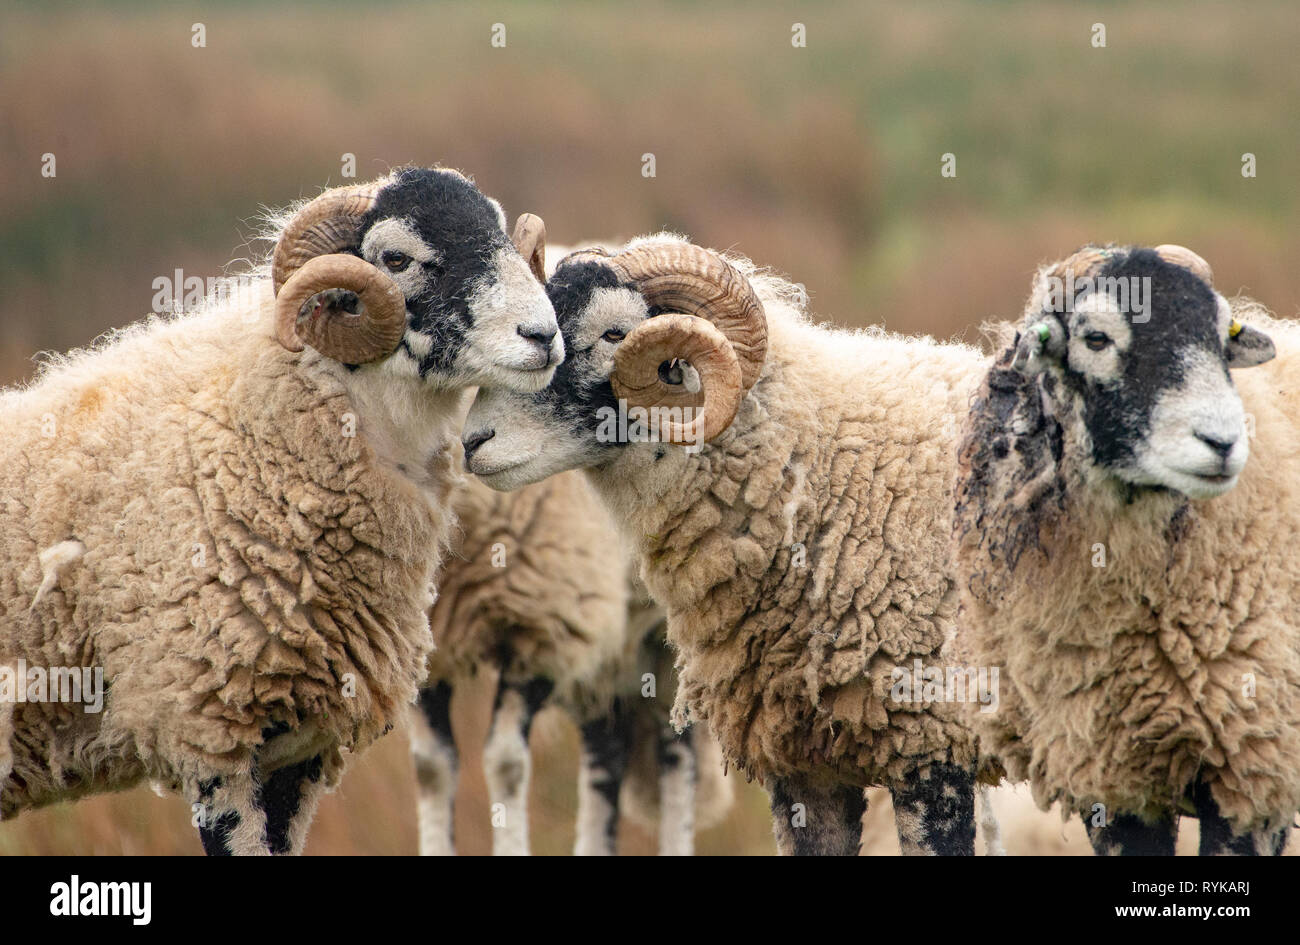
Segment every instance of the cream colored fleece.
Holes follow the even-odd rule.
[[[1189,500],[1175,493],[1146,494],[1130,505],[1118,494],[1085,485],[1080,474],[1089,461],[1076,424],[1064,422],[1064,459],[1028,483],[1013,465],[999,466],[987,481],[973,481],[969,459],[988,429],[964,446],[955,564],[962,579],[962,647],[975,662],[1003,667],[1001,710],[978,717],[986,748],[1000,756],[1013,780],[1030,779],[1036,802],[1045,809],[1058,799],[1068,811],[1105,803],[1108,813],[1129,812],[1152,816],[1178,806],[1188,784],[1198,776],[1207,781],[1222,813],[1239,833],[1288,825],[1300,807],[1300,566],[1292,547],[1300,530],[1300,387],[1295,378],[1300,351],[1300,325],[1266,318],[1247,302],[1237,300],[1238,316],[1273,337],[1277,358],[1232,375],[1255,429],[1250,457],[1235,490],[1211,500]],[[989,388],[984,384],[973,406],[973,418],[988,414]],[[1024,546],[1014,566],[1007,558],[1011,546]],[[1021,447],[1010,442],[1011,456],[1022,456]]]
[[[409,404],[447,419],[424,468],[397,466],[381,414],[349,397],[346,369],[311,352],[289,354],[273,339],[270,285],[259,283],[256,303],[220,306],[169,321],[150,320],[46,368],[29,388],[0,395],[7,430],[0,446],[0,664],[102,667],[109,690],[101,714],[85,714],[79,704],[17,704],[6,736],[13,766],[0,789],[2,815],[95,791],[121,789],[144,777],[183,785],[224,774],[247,773],[267,727],[280,722],[302,737],[299,755],[324,750],[328,780],[339,777],[341,747],[359,751],[380,735],[414,696],[431,642],[425,613],[448,521],[442,507],[457,473],[453,405]],[[85,550],[54,573],[42,565],[43,552],[72,541]]]
[[[762,778],[795,774],[864,785],[902,783],[938,760],[973,766],[976,746],[962,705],[893,701],[890,692],[894,667],[911,669],[914,658],[935,667],[954,628],[956,593],[948,574],[952,471],[959,417],[982,374],[986,359],[974,348],[871,331],[854,333],[815,326],[802,315],[802,292],[781,280],[755,272],[746,260],[732,260],[749,275],[766,308],[769,337],[768,361],[730,428],[700,452],[634,450],[589,474],[634,545],[646,584],[668,613],[668,637],[679,653],[678,719],[706,721],[732,764]]]
[[[607,708],[616,680],[600,677],[602,668],[618,664],[624,655],[628,591],[622,546],[609,518],[579,473],[567,473],[511,493],[495,492],[475,479],[467,479],[453,497],[459,523],[438,578],[439,597],[429,616],[437,650],[430,657],[429,681],[450,680],[497,661],[502,649],[510,653],[505,672],[513,678],[545,677],[557,683],[556,698],[568,706],[599,710]]]

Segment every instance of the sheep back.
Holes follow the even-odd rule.
[[[510,493],[495,492],[476,480],[467,480],[453,496],[459,523],[438,579],[439,595],[429,615],[436,648],[430,659],[429,680],[455,678],[505,658],[504,672],[512,676],[545,676],[557,683],[555,697],[574,709],[594,711],[607,707],[617,681],[602,670],[622,663],[628,598],[625,553],[610,518],[579,472],[568,472]]]

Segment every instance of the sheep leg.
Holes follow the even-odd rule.
[[[418,799],[419,853],[423,856],[455,856],[454,833],[454,803],[457,784],[458,756],[452,733],[450,709],[453,689],[448,682],[441,681],[420,691],[418,709],[411,713],[410,743],[417,783]]]
[[[974,772],[965,768],[947,763],[930,764],[926,777],[916,776],[904,784],[890,786],[901,850],[904,855],[953,856],[973,856],[975,851]]]
[[[1198,780],[1190,789],[1188,793],[1195,809],[1200,828],[1199,856],[1281,856],[1287,838],[1287,828],[1283,827],[1276,832],[1262,831],[1235,836],[1229,822],[1223,817],[1207,783]]]
[[[861,846],[861,821],[866,809],[865,793],[861,787],[844,784],[815,783],[801,777],[769,779],[768,787],[778,852],[782,855],[809,856],[857,856]]]
[[[266,817],[258,802],[259,785],[251,769],[246,772],[200,780],[186,792],[193,807],[203,849],[208,856],[266,855],[270,852],[266,840]]]
[[[0,702],[0,793],[2,793],[5,785],[11,775],[14,761],[12,742],[14,732],[13,719],[16,703],[12,701]],[[4,816],[0,814],[0,820]]]
[[[983,830],[986,856],[1006,856],[1006,850],[1003,844],[1000,825],[992,805],[991,790],[987,784],[979,784],[976,789],[979,814],[979,825]]]
[[[677,733],[666,716],[660,720],[658,748],[660,805],[659,856],[694,856],[695,812],[695,795],[698,777],[698,762],[694,739],[694,730]]]
[[[493,824],[493,855],[529,855],[527,800],[531,766],[528,742],[533,717],[545,702],[553,687],[552,681],[538,678],[521,683],[507,681],[503,674],[496,696],[491,726],[484,750],[484,760]]]
[[[1090,810],[1084,810],[1081,814],[1095,854],[1101,856],[1174,856],[1177,833],[1177,819],[1172,812],[1164,815],[1154,822],[1149,822],[1134,814],[1120,813],[1111,818],[1102,826],[1093,826],[1093,816]]]
[[[266,844],[271,855],[300,855],[305,845],[308,829],[313,818],[322,789],[323,758],[318,755],[297,763],[279,768],[263,779],[257,800],[266,820]]]
[[[626,771],[632,733],[632,718],[621,700],[615,699],[607,716],[587,722],[580,727],[582,743],[578,790],[578,811],[575,856],[604,856],[615,855],[621,784]]]

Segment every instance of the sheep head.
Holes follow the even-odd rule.
[[[1093,467],[1129,486],[1172,489],[1194,498],[1208,498],[1233,488],[1249,454],[1243,407],[1227,370],[1260,364],[1274,356],[1273,344],[1265,334],[1236,320],[1231,304],[1213,289],[1211,268],[1200,256],[1183,247],[1167,245],[1152,249],[1087,246],[1064,261],[1041,271],[1008,362],[1011,369],[1034,380],[1052,414],[1079,420],[1078,439],[1088,442]]]
[[[634,442],[701,446],[728,429],[747,391],[758,379],[766,354],[766,322],[762,303],[744,275],[722,256],[677,239],[658,238],[637,242],[616,255],[593,248],[572,253],[560,263],[547,285],[570,355],[551,386],[525,399],[498,390],[482,389],[465,423],[466,466],[495,488],[514,488],[566,469],[595,465]]]
[[[545,225],[531,213],[521,218],[522,244],[507,239],[502,209],[457,171],[412,167],[375,182],[329,190],[300,208],[283,228],[272,257],[272,279],[276,297],[276,336],[285,348],[299,352],[306,344],[332,359],[355,365],[397,359],[402,372],[448,386],[491,384],[532,392],[549,382],[564,352],[553,310],[529,266],[542,258]]]

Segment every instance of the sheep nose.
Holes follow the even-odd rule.
[[[553,341],[557,332],[555,328],[547,326],[526,326],[522,325],[517,327],[517,333],[522,337],[537,344],[545,351],[549,352]]]
[[[547,325],[538,326],[520,325],[516,330],[524,338],[531,342],[536,342],[549,351],[552,343],[555,339],[555,329]]]
[[[463,438],[464,455],[467,466],[475,452],[485,443],[492,439],[495,435],[495,430],[491,428],[477,431]]]
[[[1234,446],[1236,442],[1236,438],[1229,440],[1223,440],[1211,437],[1200,433],[1196,433],[1197,438],[1208,446],[1222,458],[1226,459]]]

